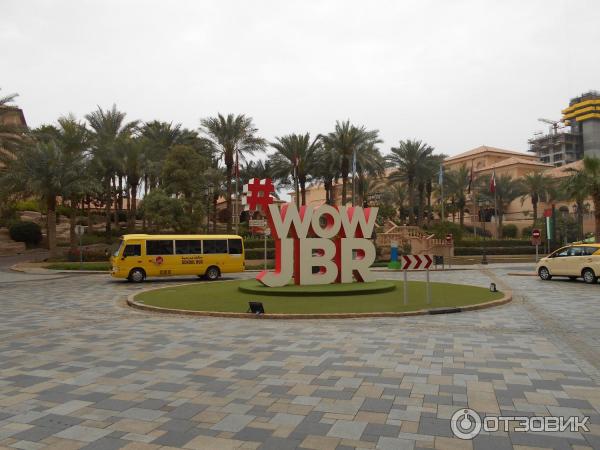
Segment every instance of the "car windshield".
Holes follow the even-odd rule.
[[[121,251],[124,245],[124,241],[122,240],[120,240],[118,246],[114,252],[111,254],[115,257],[117,257]]]

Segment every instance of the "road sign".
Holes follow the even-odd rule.
[[[83,235],[85,233],[85,229],[86,227],[82,225],[76,225],[75,228],[75,234],[79,236]]]
[[[532,232],[532,238],[541,238],[541,230],[539,229],[533,229]]]
[[[266,225],[266,220],[262,219],[250,219],[249,222],[249,226],[254,227],[265,227]]]
[[[432,255],[403,255],[402,257],[403,261],[402,270],[424,270],[429,268],[432,264],[434,259]]]
[[[264,235],[266,236],[270,236],[271,234],[271,229],[269,228],[265,228],[264,231]]]
[[[538,246],[541,245],[541,238],[539,237],[532,237],[531,241],[532,245]]]

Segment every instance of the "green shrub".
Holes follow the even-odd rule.
[[[9,229],[9,234],[12,240],[19,242],[24,242],[27,246],[37,245],[42,241],[42,235],[41,228],[37,223],[26,221],[21,222],[16,222],[11,225]]]
[[[28,211],[45,212],[46,209],[41,204],[39,200],[35,199],[30,199],[28,200],[23,200],[17,201],[16,206],[17,211]]]
[[[16,205],[11,203],[5,203],[0,205],[0,227],[10,227],[10,225],[19,220],[17,213]]]
[[[253,249],[257,248],[264,249],[264,238],[256,238],[252,237],[254,238],[248,238],[244,239],[244,245],[245,249]],[[274,242],[272,238],[267,238],[267,248],[273,248],[274,246]]]
[[[462,227],[466,230],[466,231],[475,236],[475,235],[479,237],[484,237],[491,238],[492,236],[491,232],[488,230],[482,230],[484,229],[479,227],[473,226],[468,226],[466,225]]]
[[[256,248],[252,249],[246,249],[245,251],[245,255],[246,259],[252,260],[255,259],[263,259],[264,257],[264,248]],[[267,259],[271,259],[275,258],[275,249],[271,248],[267,248]]]
[[[500,240],[494,239],[478,239],[476,240],[464,240],[460,242],[460,247],[514,247],[525,246],[530,245],[530,239],[504,239]]]
[[[483,254],[484,248],[487,255],[522,255],[535,254],[535,246],[514,246],[512,247],[455,247],[454,252],[455,256],[462,256],[479,255]]]
[[[458,242],[462,240],[463,230],[459,224],[450,222],[445,222],[441,223],[436,223],[432,225],[426,230],[433,234],[439,239],[444,239],[447,234],[452,234],[454,242]]]
[[[518,229],[516,225],[512,224],[506,224],[508,225],[503,225],[502,230],[503,237],[508,238],[515,238],[517,237]]]

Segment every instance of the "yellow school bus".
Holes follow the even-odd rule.
[[[243,240],[239,235],[164,235],[129,234],[123,236],[119,246],[111,258],[111,276],[117,278],[124,278],[134,282],[143,282],[147,277],[185,275],[194,275],[204,277],[210,280],[217,280],[223,273],[242,272],[245,267],[245,258]]]

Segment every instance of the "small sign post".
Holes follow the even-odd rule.
[[[270,228],[264,228],[264,234],[263,232],[264,238],[264,270],[267,270],[267,238],[271,233],[271,232]]]
[[[85,226],[81,225],[76,225],[75,228],[75,233],[79,238],[79,251],[80,267],[80,271],[83,267],[83,263],[82,242],[82,237],[85,232]]]
[[[429,270],[434,261],[435,256],[426,254],[424,255],[402,255],[402,265],[404,280],[403,286],[404,288],[404,305],[408,305],[408,286],[407,273],[408,269],[419,270],[417,269],[426,270],[426,281],[427,279],[426,288],[427,304],[431,304],[431,296],[430,285]]]
[[[533,229],[532,232],[532,244],[535,245],[536,249],[536,264],[539,260],[539,246],[541,242],[541,233],[540,229]]]
[[[446,243],[451,246],[453,241],[453,236],[451,233],[447,233],[445,237]],[[452,252],[450,249],[449,254],[448,261],[449,269],[451,269],[452,259]]]

